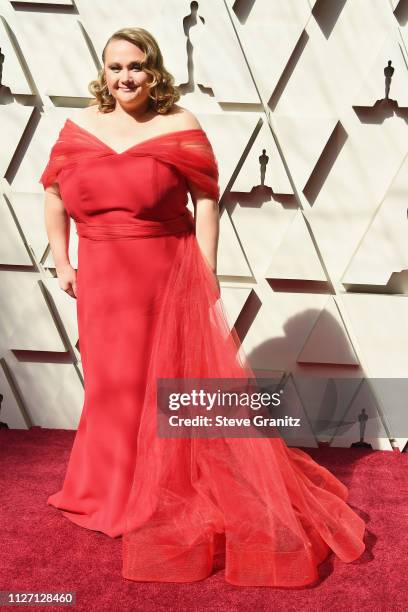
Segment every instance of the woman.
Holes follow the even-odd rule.
[[[303,451],[287,447],[281,438],[232,438],[164,437],[157,435],[157,379],[218,378],[255,378],[240,350],[238,338],[228,328],[215,273],[219,226],[217,165],[209,140],[194,115],[176,104],[179,96],[153,36],[139,27],[120,30],[109,39],[103,51],[103,70],[90,87],[96,103],[67,120],[59,135],[41,179],[45,189],[45,220],[60,287],[77,300],[78,325],[85,384],[85,401],[62,489],[47,500],[74,523],[115,537],[123,535],[123,576],[130,580],[187,582],[202,579],[211,574],[214,553],[226,549],[225,580],[238,585],[295,587],[311,583],[318,577],[317,566],[331,550],[348,563],[363,553],[364,521],[346,504],[347,488]],[[75,220],[79,239],[77,272],[68,260],[69,216]],[[188,191],[194,203],[194,218],[186,207]]]

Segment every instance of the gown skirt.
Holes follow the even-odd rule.
[[[215,278],[199,247],[193,217],[186,204],[190,182],[212,198],[219,197],[217,161],[203,129],[183,130],[153,137],[119,154],[86,130],[68,119],[55,142],[41,180],[44,187],[57,182],[68,214],[74,219],[78,235],[77,310],[80,351],[84,374],[85,399],[62,488],[48,498],[47,503],[59,509],[65,517],[80,526],[105,533],[112,538],[122,536],[123,578],[136,581],[193,582],[211,575],[215,553],[225,551],[225,580],[239,586],[299,587],[318,579],[318,566],[332,550],[343,562],[352,562],[363,554],[365,522],[347,503],[348,488],[301,449],[288,447],[281,437],[252,436],[244,437],[164,437],[158,436],[157,379],[256,379],[243,353],[234,328],[230,329]]]

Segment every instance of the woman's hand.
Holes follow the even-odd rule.
[[[73,298],[77,298],[76,271],[69,263],[69,249],[70,219],[61,197],[58,184],[56,183],[48,186],[45,190],[44,212],[45,224],[51,250],[52,256],[59,281],[60,288]]]
[[[61,266],[56,266],[56,270],[60,288],[73,298],[77,298],[77,284],[76,277],[77,271],[69,264],[65,264]]]

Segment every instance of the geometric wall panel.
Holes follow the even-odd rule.
[[[297,363],[311,363],[351,365],[358,366],[359,362],[347,332],[335,301],[330,297],[316,322],[301,351],[297,358]]]
[[[310,16],[310,7],[305,0],[287,0],[283,2],[270,2],[270,0],[258,0],[254,3],[233,2],[235,0],[228,0],[230,12],[258,87],[263,98],[269,99],[277,84],[292,52]],[[274,40],[273,53],[271,53],[271,40]],[[250,6],[249,11],[246,3]]]
[[[45,88],[51,84],[50,80],[55,74],[55,70],[60,56],[67,44],[67,40],[71,40],[73,44],[78,44],[78,39],[74,36],[77,17],[73,9],[70,15],[63,12],[53,13],[51,5],[47,10],[17,11],[13,10],[8,3],[2,3],[1,10],[5,20],[17,43],[22,60],[23,68],[29,82],[34,89],[32,94],[39,90],[44,94]],[[71,73],[82,71],[81,65],[72,66]],[[10,60],[6,54],[4,64],[5,68]],[[81,62],[86,61],[86,56]]]
[[[240,238],[250,266],[255,276],[265,276],[270,265],[275,251],[279,245],[284,234],[297,213],[296,209],[285,209],[277,202],[267,202],[255,208],[239,200],[237,206],[229,213]]]
[[[259,98],[248,68],[243,56],[239,42],[231,26],[231,22],[223,0],[207,0],[198,3],[198,17],[188,33],[193,46],[194,82],[212,89],[215,99],[219,103],[227,103],[254,104],[259,103]],[[184,6],[177,22],[181,23],[181,16],[186,14]],[[218,52],[221,39],[222,41],[222,53]],[[200,18],[204,18],[204,22]]]
[[[252,144],[249,152],[245,158],[238,175],[230,187],[232,191],[249,192],[257,188],[262,191],[262,187],[271,188],[274,193],[285,194],[293,194],[293,189],[289,181],[288,177],[269,127],[266,123],[263,123]]]
[[[0,275],[3,290],[1,296],[2,318],[5,322],[5,328],[7,332],[7,344],[12,349],[35,351],[64,351],[65,348],[40,289],[37,274],[21,272],[17,273],[2,271]]]
[[[342,447],[349,447],[354,443],[359,442],[361,434],[364,433],[364,442],[371,445],[373,449],[384,450],[392,450],[386,430],[380,417],[373,393],[368,382],[364,381],[359,388],[351,403],[347,408],[339,425],[333,436],[333,442],[335,446]],[[359,418],[361,414],[365,415],[365,423],[364,430],[362,430],[363,423]]]
[[[26,127],[33,109],[19,104],[8,104],[0,106],[0,114],[1,136],[2,145],[0,152],[0,167],[1,177],[5,174]]]
[[[347,411],[353,400],[361,384],[361,378],[349,378],[347,381],[344,377],[339,380],[316,377],[309,377],[301,376],[295,378],[295,382],[299,396],[313,425],[315,434],[319,441],[329,443],[335,434],[340,431],[346,431],[350,426],[350,421],[347,417]],[[349,445],[358,440],[359,439],[350,439]]]
[[[296,359],[327,300],[327,296],[317,294],[273,293],[270,289],[269,294],[262,293],[261,298],[262,305],[257,313],[253,322],[243,341],[243,347],[252,367],[257,369],[282,370],[286,372],[297,372]]]
[[[285,233],[282,236],[282,240],[279,246],[273,254],[271,263],[265,274],[265,278],[296,279],[315,281],[326,281],[327,279],[323,269],[301,211],[297,211]]]
[[[249,175],[246,168],[241,169],[240,164],[244,159],[245,150],[254,134],[260,121],[260,117],[259,113],[228,113],[225,117],[221,114],[203,114],[197,111],[196,115],[202,127],[207,133],[212,145],[219,167],[219,173],[220,193],[222,194],[239,167],[239,172],[243,171],[246,188],[249,191],[254,185],[259,184],[259,171]],[[232,141],[231,134],[235,134]]]
[[[175,1],[87,0],[24,3],[0,1],[0,46],[4,57],[0,106],[2,141],[0,147],[0,268],[0,355],[5,375],[1,420],[16,428],[28,424],[75,428],[81,412],[83,393],[75,300],[60,289],[44,223],[43,187],[38,182],[58,133],[67,118],[82,120],[78,112],[89,100],[88,82],[96,77],[106,39],[125,24],[143,26],[158,39],[166,68],[173,74],[181,92],[180,105],[194,112],[212,143],[219,167],[222,204],[217,270],[230,326],[237,324],[247,358],[258,374],[286,376],[286,385],[293,384],[294,406],[314,423],[325,403],[339,429],[325,432],[323,426],[307,434],[304,443],[315,447],[316,440],[343,445],[355,442],[360,404],[352,418],[346,412],[350,398],[333,391],[334,386],[321,387],[318,378],[406,377],[408,336],[407,184],[408,128],[408,25],[397,0],[350,0],[345,2],[205,0],[195,3]],[[384,68],[390,59],[395,69],[390,88],[391,103],[374,104],[384,96]],[[366,429],[375,448],[391,448],[387,431]],[[70,264],[77,269],[78,235],[71,219],[69,251]],[[297,380],[304,375],[315,388],[311,403]],[[385,423],[397,422],[391,407],[380,403]],[[402,448],[402,436],[391,443]]]
[[[399,32],[402,51],[404,54],[405,58],[407,58],[408,52],[408,31],[407,22],[406,17],[401,24],[400,22]],[[404,0],[401,1],[404,2]]]
[[[39,259],[41,259],[48,244],[48,239],[45,226],[43,213],[44,208],[43,199],[43,195],[35,193],[29,193],[11,192],[8,196],[12,209],[17,218],[20,227],[26,241],[32,248]],[[13,218],[14,231],[4,231],[5,239],[8,237],[8,241],[13,235],[12,247],[15,249],[24,247],[18,232]],[[0,258],[2,263],[13,264],[17,264],[17,261],[4,255]],[[6,211],[11,216],[5,203],[1,208],[3,216]],[[28,265],[31,263],[28,256],[27,251],[25,251],[26,259],[24,264]],[[5,241],[4,240],[0,250],[2,252]]]
[[[14,46],[10,38],[6,24],[0,16],[0,45],[1,51],[5,58],[3,65],[2,77],[1,84],[7,87],[15,94],[33,94],[34,92],[30,86],[25,74],[23,70]],[[2,128],[6,125],[1,118],[1,122]],[[2,12],[0,8],[0,13]]]
[[[340,117],[353,103],[353,94],[361,88],[361,82],[379,51],[386,36],[392,31],[396,37],[395,20],[389,5],[382,0],[355,0],[345,3],[331,31],[327,32],[327,22],[312,14],[305,28],[305,44],[300,55],[292,66],[274,110],[274,114],[295,117]],[[336,8],[336,3],[329,3],[334,5],[332,11],[328,11],[329,19]],[[383,68],[381,64],[379,76],[380,80]]]
[[[62,97],[66,96],[66,92],[70,91],[70,97],[82,97],[86,98],[90,97],[87,85],[94,78],[95,70],[95,65],[83,34],[77,23],[67,23],[65,35],[66,46],[58,49],[58,54],[54,58],[52,71],[50,71],[45,91],[50,96],[58,96]]]
[[[6,423],[10,429],[27,429],[31,424],[30,420],[21,408],[20,404],[8,377],[8,369],[3,358],[0,360],[0,392],[2,396],[0,399],[0,423]]]
[[[337,117],[285,117],[280,115],[273,117],[272,122],[275,132],[280,142],[287,162],[291,170],[291,174],[299,188],[303,190],[318,160],[338,121]]]
[[[20,362],[13,367],[17,382],[25,398],[28,410],[33,423],[42,427],[55,427],[56,422],[61,429],[75,429],[78,424],[84,397],[84,392],[82,384],[73,364],[67,363],[50,363]]]
[[[39,4],[44,5],[48,4],[52,5],[71,6],[73,5],[72,0],[30,0],[29,4]],[[12,0],[14,5],[15,4],[27,4],[27,0]]]
[[[407,229],[407,217],[408,203],[407,199],[408,177],[408,154],[404,160],[402,165],[384,197],[366,232],[341,281],[346,284],[370,285],[381,285],[385,287],[392,274],[408,268]]]
[[[0,265],[21,265],[31,266],[32,262],[28,252],[22,240],[14,219],[4,198],[0,198]],[[34,210],[34,214],[38,217],[38,211]],[[37,223],[40,224],[39,218]]]
[[[395,116],[381,124],[360,122],[352,110],[345,126],[350,135],[336,158],[335,163],[323,184],[308,216],[316,240],[330,274],[338,278],[343,274],[371,221],[379,205],[385,196],[407,153],[407,124],[403,119]]]
[[[222,286],[221,291],[222,302],[223,302],[230,329],[234,326],[239,315],[240,314],[251,291],[248,287],[238,287]]]
[[[217,261],[217,274],[220,276],[230,276],[251,277],[252,273],[245,258],[245,255],[241,247],[237,236],[226,208],[221,212],[220,219],[220,231]]]
[[[394,71],[390,84],[389,99],[397,101],[400,107],[408,107],[408,73],[402,52],[401,46],[395,33],[391,33],[384,41],[376,57],[372,58],[371,65],[366,74],[360,89],[353,97],[353,105],[358,106],[369,107],[374,105],[376,101],[385,97],[385,82],[384,69],[387,65],[388,61],[391,60]]]
[[[406,391],[407,379],[406,377],[397,381],[391,378],[372,379],[371,385],[378,400],[380,405],[389,430],[396,443],[396,446],[402,450],[408,441],[408,414],[406,400]]]
[[[299,430],[295,427],[288,427],[283,429],[282,435],[288,446],[301,446],[313,448],[318,446],[315,434],[311,426],[308,412],[302,398],[299,393],[298,382],[293,380],[293,376],[289,376],[283,385],[284,392],[282,396],[282,401],[280,406],[273,409],[273,414],[274,418],[283,418],[289,413],[294,419],[298,418],[301,425]]]
[[[408,299],[404,296],[357,294],[344,294],[338,298],[344,304],[352,326],[352,331],[359,347],[362,360],[362,364],[368,376],[380,378],[406,378],[408,370],[408,352],[406,348],[408,344]]]

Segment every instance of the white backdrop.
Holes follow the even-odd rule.
[[[203,0],[197,3],[181,0],[116,0],[58,0],[25,3],[0,0],[0,45],[4,58],[0,106],[1,140],[0,274],[1,282],[0,392],[3,396],[0,420],[17,429],[31,426],[76,429],[83,403],[83,384],[76,320],[76,303],[59,288],[45,231],[42,188],[38,180],[63,121],[89,100],[88,83],[96,76],[104,43],[115,30],[129,26],[145,27],[157,38],[168,68],[184,91],[179,104],[195,112],[212,143],[219,164],[222,208],[218,271],[230,324],[235,324],[251,364],[257,372],[285,376],[301,412],[312,418],[328,401],[339,422],[347,411],[348,428],[338,428],[331,437],[312,430],[304,445],[315,446],[319,438],[344,447],[359,439],[358,415],[363,405],[373,418],[379,409],[383,419],[369,419],[364,438],[375,447],[390,450],[392,433],[383,426],[395,424],[397,399],[364,399],[364,389],[344,401],[322,377],[363,378],[405,378],[408,371],[408,197],[408,2],[404,0]],[[390,59],[394,68],[388,101],[385,100],[384,69]],[[77,235],[71,225],[71,263],[76,267]],[[392,443],[402,449],[408,430]],[[267,160],[262,180],[260,158],[264,149]],[[297,377],[310,378],[309,385],[296,384]],[[314,389],[312,401],[304,388]]]

